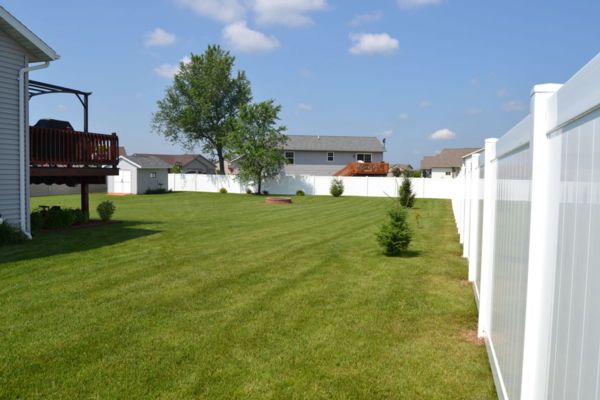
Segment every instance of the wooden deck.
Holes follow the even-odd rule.
[[[336,173],[335,176],[387,176],[389,169],[389,164],[384,162],[369,163],[359,162],[352,162]]]

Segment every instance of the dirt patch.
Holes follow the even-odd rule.
[[[460,280],[460,286],[465,287],[472,285],[470,284],[472,283],[467,280]]]
[[[471,329],[470,329],[463,332],[462,335],[463,338],[466,342],[482,346],[486,343],[485,342],[483,338],[479,338],[477,334],[477,330]]]

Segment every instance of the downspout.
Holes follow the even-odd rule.
[[[27,228],[26,222],[28,218],[27,213],[26,201],[25,197],[26,193],[25,187],[30,184],[27,182],[26,163],[25,145],[26,137],[25,113],[26,109],[25,96],[25,74],[31,71],[47,68],[49,65],[49,61],[32,66],[27,66],[19,70],[19,155],[20,197],[20,225],[21,229],[26,236],[31,240],[31,235]]]

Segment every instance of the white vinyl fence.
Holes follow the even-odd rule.
[[[600,399],[600,55],[563,85],[553,84],[537,85],[532,89],[530,114],[498,140],[488,138],[482,151],[465,157],[458,191],[452,201],[465,256],[469,258],[469,279],[473,284],[479,307],[479,335],[485,339],[499,397],[505,399]]]
[[[179,191],[210,192],[217,192],[222,188],[227,189],[228,193],[245,193],[248,188],[255,191],[255,187],[249,187],[240,183],[235,176],[227,175],[179,174],[169,174],[168,181],[168,190]],[[299,190],[304,191],[306,195],[330,195],[329,190],[333,176],[286,175],[274,180],[265,182],[262,188],[272,194],[293,195]],[[345,187],[343,196],[396,197],[403,178],[387,177],[341,177]],[[457,191],[457,185],[462,182],[454,179],[411,178],[414,192],[418,198],[452,199]]]

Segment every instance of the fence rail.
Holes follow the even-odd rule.
[[[230,193],[246,193],[247,189],[253,190],[256,188],[241,184],[234,175],[177,174],[169,174],[168,181],[168,189],[175,191],[218,192],[223,187]],[[263,183],[263,189],[272,194],[293,195],[300,190],[309,195],[330,195],[329,191],[331,182],[334,177],[330,176],[295,175],[287,175]],[[403,178],[389,177],[343,177],[337,178],[344,182],[344,196],[392,197],[396,197]],[[419,198],[452,199],[455,195],[459,181],[451,179],[411,178],[415,195]]]
[[[460,189],[452,200],[465,257],[469,258],[469,278],[473,283],[479,307],[479,334],[486,342],[499,396],[503,399],[600,399],[600,314],[597,305],[600,300],[600,116],[600,54],[563,85],[551,84],[535,86],[532,92],[530,114],[500,139],[487,139],[483,152],[465,157],[459,180]]]

